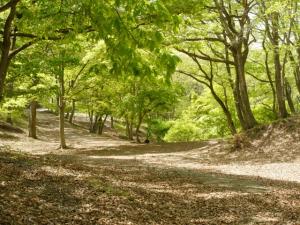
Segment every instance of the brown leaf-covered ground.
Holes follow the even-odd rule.
[[[200,170],[174,169],[167,169],[151,167],[134,160],[88,160],[84,161],[79,157],[67,155],[50,155],[36,156],[23,154],[10,151],[0,151],[0,224],[217,224],[300,224],[300,185],[296,183],[282,182],[221,174]]]
[[[294,121],[284,121],[259,130],[262,134],[252,137],[251,145],[241,150],[232,151],[229,142],[219,140],[196,143],[179,143],[139,145],[110,136],[101,137],[89,134],[86,130],[78,126],[67,125],[66,130],[67,142],[71,148],[62,151],[58,149],[58,118],[48,113],[38,113],[38,140],[28,139],[25,134],[9,132],[0,129],[0,224],[131,224],[264,224],[289,224],[300,225],[300,204],[299,153],[298,128]],[[278,178],[279,171],[284,165],[287,169],[281,174],[284,181],[269,180],[257,176]],[[219,172],[236,165],[235,171],[229,170],[230,176]],[[261,175],[257,168],[263,169],[267,166],[266,174]],[[236,171],[248,176],[232,175]],[[285,180],[298,181],[289,182]]]

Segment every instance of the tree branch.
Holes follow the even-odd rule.
[[[194,57],[202,60],[215,62],[220,63],[227,63],[231,65],[234,65],[234,62],[229,60],[213,58],[207,55],[205,55],[205,56],[194,53],[189,52],[183,49],[178,48],[174,48],[178,51],[187,55],[191,57]]]
[[[12,0],[2,6],[0,6],[0,13],[5,11],[18,3],[20,0]]]
[[[39,40],[33,40],[31,41],[26,43],[20,47],[15,49],[14,50],[10,52],[8,57],[11,59],[20,52],[26,49],[31,46]]]
[[[201,83],[210,88],[209,84],[197,78],[196,75],[190,73],[180,70],[176,70],[176,72],[183,74],[190,77],[191,78],[200,83]]]

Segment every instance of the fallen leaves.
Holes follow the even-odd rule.
[[[2,224],[122,224],[206,224],[210,225],[229,224],[300,224],[300,190],[298,184],[240,177],[207,172],[199,170],[173,169],[156,168],[143,165],[134,160],[98,160],[97,164],[83,163],[78,159],[71,156],[57,156],[53,155],[41,156],[34,156],[11,152],[0,152],[0,220]]]

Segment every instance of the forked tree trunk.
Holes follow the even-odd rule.
[[[28,126],[29,132],[28,136],[32,138],[37,139],[36,122],[37,124],[36,115],[37,103],[34,99],[32,102],[31,100],[29,111],[29,124]]]
[[[104,119],[102,115],[99,121],[98,130],[98,134],[101,135],[103,134],[104,126],[105,128],[105,123],[107,119],[108,115],[105,115]]]
[[[253,128],[257,123],[251,110],[247,87],[245,76],[245,64],[248,56],[249,50],[249,46],[251,42],[249,41],[252,30],[251,18],[249,16],[250,9],[253,7],[254,1],[245,1],[239,2],[240,6],[240,14],[237,9],[234,15],[230,3],[225,4],[223,0],[213,0],[214,4],[217,11],[218,12],[223,29],[223,34],[225,37],[225,46],[229,46],[228,48],[232,54],[234,60],[234,64],[236,75],[234,85],[234,92],[235,104],[237,112],[242,128],[245,130]],[[238,15],[236,19],[236,14]]]
[[[235,94],[234,96],[236,97],[235,101],[237,102],[236,105],[238,108],[237,110],[240,122],[243,129],[245,130],[253,128],[257,123],[252,112],[250,105],[247,88],[245,76],[245,56],[241,53],[241,49],[239,48],[237,49],[232,49],[232,53],[234,58],[236,74],[235,87]]]

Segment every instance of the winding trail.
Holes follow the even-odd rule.
[[[277,180],[297,182],[300,183],[300,162],[299,153],[293,161],[283,162],[271,162],[265,161],[254,162],[251,160],[247,161],[247,158],[240,161],[235,153],[229,153],[224,150],[224,143],[221,141],[210,141],[198,143],[177,143],[157,145],[153,144],[147,145],[138,145],[119,138],[113,135],[99,136],[91,134],[86,129],[81,126],[76,126],[66,123],[66,132],[67,142],[70,148],[67,150],[63,150],[58,149],[58,117],[50,113],[42,111],[38,113],[38,136],[41,137],[37,140],[30,139],[24,134],[15,134],[15,138],[1,140],[0,145],[8,145],[13,149],[28,153],[41,155],[46,154],[55,154],[66,155],[82,159],[82,163],[87,163],[100,159],[139,160],[146,164],[158,167],[175,167],[202,170],[206,170],[228,174],[250,176],[266,178]],[[84,118],[77,118],[82,121],[84,121]]]

